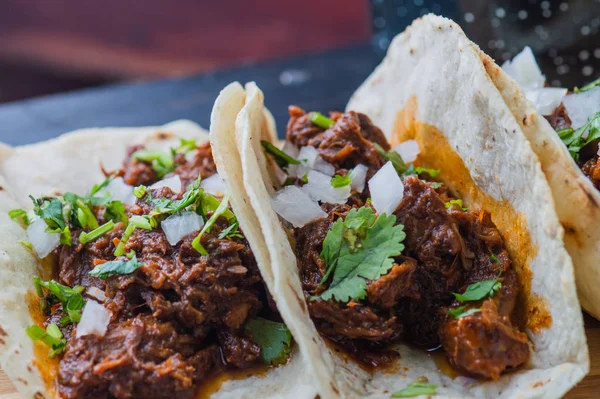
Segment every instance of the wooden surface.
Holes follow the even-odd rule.
[[[89,90],[0,105],[0,141],[15,145],[31,143],[50,138],[73,129],[98,126],[139,126],[165,123],[180,118],[189,118],[208,128],[210,111],[218,92],[227,84],[234,80],[243,82],[255,80],[264,91],[267,105],[273,113],[281,131],[287,120],[287,105],[296,104],[308,110],[342,110],[353,91],[368,75],[378,62],[380,56],[374,53],[369,45],[364,44],[310,56],[263,63],[181,79],[165,80],[141,84],[115,86],[107,88]],[[570,399],[595,398],[600,396],[600,323],[586,315],[586,331],[590,351],[591,369],[589,375],[566,397]],[[15,399],[20,398],[7,378],[0,370],[0,399]]]

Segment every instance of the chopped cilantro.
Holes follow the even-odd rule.
[[[480,281],[469,285],[463,294],[453,293],[456,299],[461,302],[475,301],[480,300],[489,296],[493,296],[495,292],[501,288],[502,284],[498,281],[498,277],[497,279]]]
[[[575,87],[574,90],[575,93],[585,92],[591,90],[592,88],[600,86],[600,78],[597,79],[587,84],[581,88]]]
[[[378,216],[373,213],[373,209],[368,207],[350,210],[345,220],[340,218],[334,224],[324,240],[321,255],[325,261],[327,268],[322,282],[326,281],[333,272],[333,278],[329,288],[319,296],[325,300],[333,298],[342,302],[347,302],[351,299],[363,299],[366,295],[366,279],[373,280],[388,272],[393,264],[393,257],[399,255],[405,247],[402,243],[406,235],[403,230],[403,225],[395,225],[397,218],[393,215],[388,216],[384,213]]]
[[[26,333],[33,340],[42,342],[51,348],[49,355],[51,358],[63,352],[66,346],[66,341],[63,337],[63,335],[58,327],[55,323],[50,323],[45,330],[37,325],[33,325],[27,328]]]
[[[443,183],[438,183],[436,182],[431,184],[431,188],[435,190],[443,186]]]
[[[153,169],[157,172],[159,178],[163,177],[167,174],[173,171],[176,167],[172,153],[168,153],[160,151],[154,150],[142,149],[137,151],[132,154],[132,158],[138,161],[146,162],[151,164]]]
[[[197,148],[197,143],[195,139],[190,139],[180,138],[180,142],[179,146],[174,149],[175,154],[176,153],[187,153]]]
[[[313,112],[309,113],[309,118],[312,123],[322,128],[327,129],[334,125],[335,123],[336,122],[331,119],[326,117],[322,114],[318,112]]]
[[[261,347],[261,355],[264,362],[269,365],[279,365],[285,363],[290,356],[292,344],[292,336],[288,328],[282,323],[275,322],[261,318],[254,318],[247,321],[245,328],[251,336],[253,341]]]
[[[24,247],[31,252],[33,252],[33,246],[31,242],[24,240],[18,240],[17,242],[23,246]]]
[[[373,142],[380,155],[387,161],[391,161],[395,169],[399,176],[403,176],[409,169],[409,168],[405,163],[399,153],[393,150],[387,152],[377,143]]]
[[[8,214],[11,219],[15,220],[20,224],[25,227],[31,224],[32,221],[29,218],[27,213],[28,212],[23,209],[14,209],[8,212]]]
[[[83,232],[80,233],[79,238],[80,243],[84,245],[100,237],[114,228],[115,224],[113,221],[110,221],[87,233]]]
[[[217,220],[221,216],[226,216],[227,211],[231,212],[228,208],[229,195],[225,195],[225,196],[222,200],[218,206],[213,212],[212,216],[210,218],[205,224],[202,229],[192,242],[192,247],[196,250],[203,255],[209,255],[205,248],[201,245],[200,241],[203,234],[210,232],[212,227]]]
[[[579,161],[579,153],[582,148],[594,141],[600,139],[600,112],[597,112],[590,116],[587,123],[576,130],[572,128],[558,129],[557,133],[563,142],[567,147],[571,155],[575,161]],[[587,138],[582,137],[589,128],[589,132]]]
[[[106,262],[96,266],[94,269],[89,272],[90,275],[104,280],[111,276],[116,275],[123,275],[132,273],[141,267],[142,263],[138,262],[136,255],[134,254],[131,259],[123,260],[117,260]]]
[[[136,187],[135,187],[133,191],[134,196],[139,199],[143,198],[147,190],[147,188],[145,185],[141,185]]]
[[[405,388],[391,395],[392,398],[406,398],[419,396],[424,395],[436,395],[438,386],[434,384],[423,382],[416,381],[412,383]]]
[[[62,231],[66,226],[63,214],[63,203],[57,198],[42,198],[36,199],[32,196],[30,196],[34,205],[34,212],[39,218],[44,220],[50,229],[59,229]]]
[[[499,259],[497,257],[494,253],[490,251],[490,259],[492,262],[493,263],[500,263]]]
[[[467,305],[463,305],[453,309],[449,309],[447,313],[456,319],[460,319],[460,318],[468,316],[481,311],[481,309],[477,308],[472,308],[466,311]]]
[[[454,199],[445,203],[446,210],[454,206],[456,206],[460,208],[464,211],[468,210],[467,209],[466,207],[463,207],[463,203],[462,199]]]
[[[336,175],[332,178],[331,183],[332,187],[337,188],[343,187],[347,186],[351,184],[351,179],[349,176],[350,170],[346,176]]]
[[[282,170],[286,170],[289,165],[292,164],[296,165],[301,163],[300,162],[276,147],[276,146],[269,142],[261,139],[261,144],[266,152],[271,155],[274,160],[277,164]]]
[[[125,245],[130,237],[133,233],[136,228],[140,228],[148,230],[152,230],[157,225],[155,224],[153,225],[152,219],[147,216],[140,216],[136,215],[131,217],[123,235],[114,253],[115,256],[120,256],[124,255],[125,251]]]
[[[440,172],[440,170],[438,169],[433,169],[422,167],[416,167],[415,169],[417,174],[421,175],[426,173],[427,174],[431,177],[434,178],[438,176]]]
[[[68,314],[65,324],[72,322],[78,322],[81,316],[81,312],[84,305],[82,294],[84,287],[80,286],[69,287],[52,280],[45,282],[37,276],[33,278],[34,286],[38,295],[42,300],[39,306],[43,309],[47,309],[54,303],[61,302],[64,312]],[[50,295],[44,295],[44,289],[48,291]]]
[[[60,234],[60,244],[70,246],[72,243],[72,239],[71,232],[69,226],[65,226],[63,230],[59,232]]]
[[[303,183],[306,184],[308,183],[308,172],[304,174],[301,180],[302,180]]]
[[[226,237],[236,238],[243,239],[244,237],[239,231],[239,224],[237,220],[237,218],[232,224],[225,229],[221,231],[221,232],[218,237],[219,239],[223,239]]]

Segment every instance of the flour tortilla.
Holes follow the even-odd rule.
[[[386,398],[423,375],[439,387],[437,398],[560,398],[589,372],[589,361],[581,314],[576,294],[572,264],[562,240],[563,232],[555,212],[550,191],[537,158],[506,105],[485,71],[477,53],[458,25],[447,19],[430,15],[420,19],[394,40],[385,59],[353,96],[347,109],[366,113],[389,137],[402,138],[397,126],[398,114],[413,102],[417,105],[412,126],[421,143],[439,130],[466,168],[468,175],[466,181],[452,181],[452,173],[441,173],[442,180],[464,198],[467,206],[478,208],[482,198],[499,205],[489,210],[513,252],[518,253],[521,233],[530,238],[532,250],[520,255],[524,260],[524,274],[531,273],[528,312],[548,313],[547,325],[537,328],[532,324],[526,331],[532,343],[532,358],[523,368],[502,376],[497,382],[487,382],[461,377],[453,379],[440,371],[433,360],[422,351],[399,344],[401,372],[390,374],[378,372],[371,375],[332,352],[318,334],[301,302],[303,297],[299,282],[296,260],[285,232],[270,204],[269,195],[273,190],[254,143],[261,137],[260,121],[248,119],[236,132],[242,165],[244,186],[253,205],[271,256],[276,285],[287,298],[281,314],[292,313],[297,322],[289,325],[301,347],[310,356],[322,398],[353,397]],[[505,222],[511,214],[518,215],[519,228],[513,229]]]
[[[31,209],[32,205],[28,195],[41,196],[71,191],[82,194],[88,193],[93,185],[105,179],[99,165],[101,163],[107,171],[120,168],[128,145],[143,144],[152,149],[166,150],[177,145],[180,138],[195,138],[201,144],[209,139],[208,133],[192,122],[181,120],[159,127],[86,129],[66,134],[56,139],[31,145],[13,148],[0,144],[0,282],[2,286],[0,293],[0,366],[8,375],[24,398],[48,398],[57,397],[55,390],[44,385],[43,374],[36,365],[44,366],[47,362],[48,349],[39,343],[34,343],[24,332],[33,323],[25,298],[26,293],[33,291],[32,276],[37,275],[47,276],[48,272],[39,260],[18,244],[17,240],[27,240],[25,232],[18,224],[9,218],[8,211],[17,208]],[[294,398],[299,397],[314,398],[314,390],[306,373],[306,363],[297,352],[286,366],[269,369],[266,375],[224,382],[212,398],[244,398],[267,397]],[[228,171],[220,167],[219,171],[225,180],[229,189],[234,192]],[[261,272],[267,281],[269,273],[268,266],[257,257]],[[237,109],[219,119],[231,120],[231,130]],[[35,345],[40,345],[41,350],[34,352]],[[231,202],[239,202],[238,198],[234,195]],[[56,364],[49,369],[56,371]]]
[[[565,246],[573,260],[578,294],[582,307],[594,317],[600,320],[600,246],[600,193],[582,172],[554,130],[545,118],[537,112],[534,106],[526,99],[525,95],[514,80],[507,75],[489,56],[479,50],[480,57],[490,78],[497,88],[540,160],[542,168],[549,183],[559,219],[565,230]]]

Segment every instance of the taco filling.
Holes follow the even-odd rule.
[[[331,113],[329,118],[319,113],[307,113],[292,105],[283,151],[264,141],[265,150],[286,174],[281,177],[282,188],[272,196],[272,207],[286,223],[295,253],[303,290],[310,315],[320,333],[361,363],[371,367],[390,365],[398,356],[391,348],[394,343],[409,343],[429,350],[442,348],[452,366],[468,375],[495,380],[505,371],[523,365],[530,357],[529,340],[517,323],[516,308],[521,289],[501,235],[485,210],[468,208],[447,186],[434,180],[442,171],[416,167],[410,163],[418,157],[419,147],[415,140],[406,141],[393,150],[381,130],[364,114],[353,112]]]
[[[111,173],[85,197],[70,192],[56,197],[33,198],[34,211],[12,210],[11,217],[27,226],[29,242],[22,242],[42,258],[48,256],[53,269],[45,279],[33,278],[44,322],[28,328],[27,335],[48,346],[49,356],[59,358],[55,389],[64,398],[183,398],[192,397],[203,382],[224,371],[259,366],[273,366],[286,363],[291,349],[291,337],[265,287],[251,249],[229,207],[224,182],[218,177],[209,144],[197,146],[195,142],[182,140],[180,146],[169,153],[156,152],[139,146],[131,147],[121,169]]]
[[[600,189],[600,150],[599,146],[600,138],[600,78],[580,88],[576,87],[571,91],[565,88],[546,87],[546,78],[541,72],[531,48],[527,47],[513,59],[505,63],[502,67],[521,87],[525,93],[528,100],[534,104],[539,113],[545,117],[565,145],[585,176],[590,179],[596,189]]]

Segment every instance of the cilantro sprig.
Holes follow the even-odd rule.
[[[596,87],[600,86],[600,78],[597,79],[585,85],[581,88],[575,87],[573,91],[576,93],[585,92],[590,90]]]
[[[403,160],[399,153],[393,150],[386,152],[378,143],[372,142],[381,156],[387,161],[391,161],[395,169],[399,176],[403,176],[409,169],[409,168]]]
[[[43,281],[36,275],[33,279],[35,289],[39,297],[42,298],[40,302],[40,307],[43,313],[47,313],[52,305],[57,303],[61,303],[63,310],[67,315],[60,320],[61,324],[78,323],[81,317],[81,312],[85,303],[82,294],[85,288],[80,286],[69,287],[61,284],[54,280],[47,281]],[[43,291],[46,290],[48,294]]]
[[[244,237],[239,230],[239,224],[237,220],[238,219],[235,219],[232,224],[225,229],[221,231],[221,232],[218,237],[219,239],[223,239],[227,237],[243,239]]]
[[[440,171],[439,169],[434,169],[422,167],[417,166],[416,168],[413,164],[411,164],[406,171],[403,175],[405,176],[412,175],[416,175],[420,176],[421,175],[426,174],[433,178],[437,177],[439,175]]]
[[[251,336],[253,341],[261,347],[261,356],[264,363],[270,365],[278,365],[286,363],[290,355],[292,347],[292,337],[291,333],[285,324],[272,321],[257,317],[247,321],[245,325],[245,329]]]
[[[415,381],[407,386],[407,387],[391,395],[392,398],[406,398],[419,396],[424,395],[436,395],[438,386],[437,385],[426,382]]]
[[[342,302],[347,302],[351,299],[364,299],[366,295],[366,279],[375,280],[389,271],[393,265],[393,257],[398,256],[404,248],[402,242],[406,236],[402,225],[395,225],[397,218],[393,215],[375,215],[372,208],[368,207],[353,208],[344,219],[338,219],[328,233],[324,241],[321,256],[325,261],[327,268],[321,283],[326,282],[333,273],[332,281],[328,289],[321,294],[320,298],[327,300],[332,298]]]
[[[567,128],[556,130],[559,136],[568,149],[571,155],[575,161],[579,161],[579,153],[582,148],[594,141],[600,139],[600,112],[597,112],[588,118],[588,122],[586,124],[575,130],[572,128]],[[582,137],[589,130],[587,138]]]
[[[312,123],[322,128],[327,129],[334,125],[335,123],[336,122],[331,119],[326,117],[322,114],[318,112],[310,112],[309,114],[309,118]]]
[[[228,210],[229,195],[225,195],[225,196],[214,211],[211,217],[205,224],[202,229],[192,242],[192,247],[197,250],[200,254],[204,255],[208,255],[208,253],[201,243],[200,243],[202,235],[211,231],[212,227],[221,216],[226,216],[227,211],[232,212]]]
[[[295,159],[288,154],[281,150],[271,143],[269,141],[261,140],[261,144],[264,150],[270,155],[271,155],[274,160],[277,164],[282,170],[287,170],[288,166],[292,164],[292,165],[296,165],[302,163]]]
[[[50,359],[64,352],[66,346],[66,342],[61,331],[55,323],[50,323],[45,330],[37,325],[33,325],[27,328],[26,331],[27,335],[34,341],[40,341],[50,347],[49,355]]]
[[[184,153],[184,154],[193,150],[197,147],[196,141],[192,139],[188,140],[181,138],[179,146],[171,149],[167,152],[147,149],[141,149],[133,153],[131,157],[135,160],[150,163],[155,171],[156,171],[159,178],[161,178],[176,169],[175,158],[176,154],[180,153]]]
[[[498,276],[497,278],[489,280],[485,280],[477,282],[470,284],[462,294],[454,293],[453,294],[458,301],[462,302],[477,301],[487,297],[492,297],[502,286]]]
[[[452,309],[449,309],[447,313],[456,319],[458,319],[477,313],[481,311],[481,309],[477,308],[471,308],[467,310],[467,305],[463,305]]]
[[[124,260],[120,259],[103,263],[98,265],[92,270],[89,273],[91,276],[99,278],[103,280],[115,275],[123,275],[132,273],[141,267],[143,265],[137,259],[136,255],[134,254],[131,259]]]
[[[467,211],[468,208],[465,207],[464,208],[462,199],[453,199],[445,203],[445,208],[448,209],[457,207],[463,210],[463,211]]]

